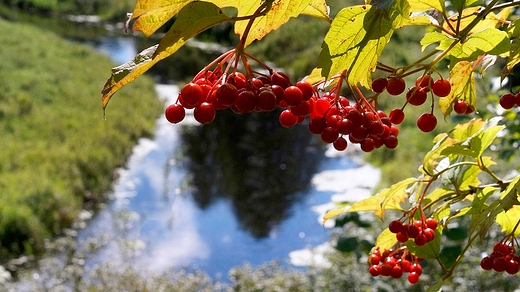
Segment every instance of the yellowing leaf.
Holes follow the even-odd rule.
[[[347,78],[349,83],[355,85],[359,83],[366,88],[370,88],[371,80],[371,74],[376,68],[377,62],[385,47],[393,33],[394,29],[400,27],[403,23],[403,19],[408,18],[407,4],[403,4],[402,1],[396,1],[389,9],[379,10],[374,6],[364,5],[347,7],[341,10],[334,19],[329,30],[324,39],[321,52],[318,61],[318,67],[322,68],[322,75],[328,79],[337,74],[347,70]]]
[[[192,2],[181,10],[178,18],[158,45],[148,48],[136,56],[132,61],[112,69],[112,75],[107,81],[102,91],[102,104],[105,109],[112,95],[123,86],[143,74],[157,62],[173,54],[189,39],[204,30],[210,27],[230,19],[223,14],[219,8],[213,4],[205,2]]]
[[[337,208],[339,209],[335,209],[327,211],[323,218],[323,224],[330,219],[336,217],[345,213],[345,208]]]
[[[450,81],[452,89],[449,95],[439,99],[439,106],[442,113],[446,117],[452,112],[452,104],[457,100],[464,100],[472,109],[476,109],[476,93],[474,71],[471,63],[467,61],[462,61],[457,63],[456,63],[450,72]]]
[[[420,12],[432,9],[439,11],[444,11],[445,9],[445,1],[439,0],[409,0],[410,8],[410,12]]]
[[[162,0],[138,0],[136,5],[132,14],[132,18],[136,19],[132,29],[135,31],[142,31],[146,36],[150,36],[152,34],[165,23],[181,10],[185,6],[195,0],[180,0],[176,1]]]
[[[513,230],[516,226],[517,227],[514,231],[515,231],[515,236],[516,236],[520,235],[520,230],[516,225],[520,219],[520,206],[516,205],[510,209],[506,211],[503,211],[497,215],[496,220],[496,221],[501,227],[501,231],[505,233],[506,234],[510,234]]]
[[[427,33],[426,33],[422,39],[421,40],[422,50],[424,51],[425,48],[430,45],[434,43],[439,43],[439,45],[435,48],[438,50],[444,50],[449,47],[452,43],[456,41],[456,39],[450,37],[447,35],[435,31]]]
[[[468,33],[469,34],[481,31],[488,28],[493,28],[501,25],[502,21],[494,13],[489,12],[485,19],[479,21]],[[481,6],[478,6],[465,9],[464,10],[461,15],[459,30],[460,31],[464,30],[477,16],[482,8]],[[450,31],[451,29],[448,23],[450,23],[454,28],[457,27],[458,14],[452,16],[445,22],[443,26],[446,30]]]
[[[255,40],[259,40],[261,39],[270,32],[277,29],[287,22],[292,17],[296,17],[304,12],[313,16],[317,16],[328,20],[328,10],[324,0],[286,0],[282,1],[273,1],[272,6],[265,16],[256,18],[251,26],[244,45],[247,46]],[[238,11],[238,16],[242,16],[253,15],[259,6],[257,1],[238,1],[237,7]],[[235,22],[235,32],[242,37],[245,33],[249,20]]]
[[[380,248],[381,254],[382,252],[391,248],[397,243],[396,235],[393,233],[387,228],[382,232],[380,234],[377,238],[376,241],[375,246]]]

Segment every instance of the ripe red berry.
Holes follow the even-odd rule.
[[[321,134],[321,140],[326,143],[332,143],[338,139],[339,135],[339,134],[336,128],[330,127],[325,127]]]
[[[274,110],[277,106],[278,104],[276,95],[269,89],[265,89],[267,90],[262,90],[257,96],[257,104],[260,110],[265,111],[270,111]]]
[[[505,258],[503,257],[498,257],[493,260],[493,270],[495,270],[497,272],[502,272],[506,270],[507,266],[507,262]]]
[[[396,124],[400,124],[403,122],[405,115],[403,110],[396,108],[392,110],[389,115],[389,120],[390,118],[391,123]]]
[[[397,232],[399,233],[396,233],[396,238],[399,242],[403,242],[403,243],[408,241],[409,240],[409,236],[401,232]]]
[[[303,98],[303,94],[301,90],[296,86],[290,86],[285,89],[284,94],[284,101],[290,106],[294,106],[302,102]]]
[[[469,108],[467,104],[464,100],[457,100],[454,104],[454,111],[458,114],[466,114],[468,108]]]
[[[427,218],[425,222],[427,227],[432,229],[435,230],[437,228],[438,224],[437,220],[434,218]]]
[[[271,76],[271,84],[280,86],[284,89],[290,86],[291,86],[291,82],[289,76],[282,72],[273,72]]]
[[[401,277],[403,274],[403,272],[400,266],[398,265],[394,265],[392,269],[391,274],[390,276],[395,279],[401,278]]]
[[[514,108],[512,107],[516,105],[516,99],[515,95],[510,93],[505,93],[507,94],[503,94],[500,98],[499,104],[505,109],[509,109]]]
[[[207,124],[213,121],[215,117],[216,113],[216,111],[215,107],[211,104],[206,102],[203,102],[196,106],[193,113],[194,117],[198,122],[203,124]]]
[[[288,108],[280,113],[279,120],[280,123],[283,127],[288,128],[293,126],[297,124],[298,120],[298,117],[292,114]]]
[[[488,256],[487,256],[483,258],[480,263],[481,268],[485,270],[491,270],[493,267],[493,259],[492,259]]]
[[[394,149],[396,148],[398,144],[398,140],[394,135],[390,134],[385,140],[384,138],[384,145],[389,149]]]
[[[248,113],[253,111],[257,105],[257,96],[251,91],[241,91],[238,95],[236,100],[234,104],[238,109],[244,113]]]
[[[376,265],[372,265],[369,269],[369,273],[374,277],[376,277],[380,275],[380,267]]]
[[[199,84],[193,83],[187,83],[181,90],[181,94],[183,102],[187,104],[189,106],[194,106],[205,100],[205,97],[202,89]]]
[[[309,100],[313,95],[313,91],[314,93],[313,87],[309,82],[305,81],[298,81],[296,84],[297,87],[302,91],[303,95],[303,99],[304,101]]]
[[[444,97],[448,95],[451,91],[451,84],[449,80],[447,79],[442,79],[442,78],[435,81],[432,86],[432,90],[435,95],[439,97]]]
[[[397,220],[394,220],[390,222],[389,226],[389,230],[393,233],[397,233],[401,231],[402,229],[403,223],[401,221]]]
[[[333,142],[333,147],[338,151],[343,151],[347,148],[348,144],[347,140],[343,137],[339,137],[336,141]]]
[[[392,78],[388,78],[388,82],[386,87],[387,91],[390,95],[398,95],[404,92],[405,88],[406,88],[406,84],[404,80],[400,78],[390,77]]]
[[[386,87],[388,82],[386,78],[378,78],[374,79],[371,86],[373,91],[377,93],[380,93],[384,91]]]
[[[407,101],[411,104],[417,106],[424,104],[424,103],[427,99],[427,94],[425,89],[423,88],[419,88],[414,86],[409,89],[406,94]]]
[[[436,116],[430,113],[424,113],[418,118],[417,122],[417,126],[421,131],[426,132],[430,132],[435,128],[437,124],[437,121]]]
[[[419,275],[415,272],[411,272],[408,276],[407,278],[408,282],[412,284],[416,284],[417,283],[419,279]]]
[[[185,117],[185,110],[183,106],[179,104],[173,104],[168,106],[165,110],[165,116],[167,120],[171,123],[178,123],[182,121]]]
[[[506,272],[511,275],[516,274],[519,272],[520,268],[520,264],[516,261],[512,259],[506,262]]]
[[[228,106],[235,102],[235,101],[238,96],[238,91],[236,87],[232,84],[228,83],[224,83],[217,89],[216,94],[216,100],[221,104],[225,106]]]
[[[420,229],[416,225],[412,224],[408,226],[407,235],[412,238],[416,238],[420,233]]]
[[[430,75],[425,75],[423,76],[419,76],[416,80],[415,85],[418,87],[426,88],[432,86],[433,82],[433,77],[432,79]]]

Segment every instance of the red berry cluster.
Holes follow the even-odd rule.
[[[418,246],[422,246],[431,241],[435,238],[435,230],[438,225],[437,220],[433,218],[428,218],[425,220],[417,220],[409,223],[404,223],[399,220],[395,220],[391,221],[389,225],[389,229],[391,232],[396,234],[396,238],[399,242],[403,243],[408,241],[409,239],[413,239],[414,243]]]
[[[520,256],[517,256],[515,249],[512,242],[504,241],[500,241],[494,245],[493,251],[490,255],[483,258],[480,263],[481,268],[485,270],[493,270],[497,272],[501,272],[505,271],[509,274],[517,274],[520,269]]]
[[[393,126],[386,114],[382,111],[376,111],[363,97],[353,104],[345,97],[335,92],[336,88],[334,88],[320,96],[316,91],[309,100],[302,102],[283,111],[280,116],[280,121],[285,127],[294,125],[296,118],[301,118],[309,115],[310,119],[308,126],[310,132],[320,136],[321,140],[326,143],[332,143],[334,148],[339,151],[345,150],[349,142],[360,145],[361,149],[367,153],[377,148],[384,146],[390,149],[397,147],[398,142],[397,137],[399,132],[397,128]],[[284,122],[290,117],[294,123],[291,124]]]
[[[183,87],[178,97],[177,103],[170,105],[165,112],[166,118],[173,123],[178,123],[184,119],[185,115],[185,109],[194,109],[193,116],[199,123],[206,124],[212,122],[215,116],[217,110],[223,110],[229,108],[238,114],[247,113],[255,111],[272,111],[285,100],[284,95],[284,89],[290,86],[289,78],[283,73],[273,72],[270,76],[262,75],[258,77],[248,78],[241,72],[235,72],[225,77],[217,71],[210,71],[208,70],[199,75]]]
[[[428,92],[432,92],[435,96],[442,97],[448,96],[451,91],[451,84],[449,80],[442,78],[435,80],[429,75],[424,75],[417,78],[415,85],[409,88],[406,93],[406,101],[401,109],[397,108],[391,111],[389,117],[391,122],[395,124],[401,124],[405,116],[403,109],[408,104],[415,106],[423,105],[426,101]],[[378,78],[373,81],[372,86],[373,92],[380,93],[385,90],[391,95],[398,95],[404,92],[406,88],[406,84],[403,79],[393,76],[386,78]],[[437,126],[437,119],[432,112],[421,114],[417,121],[417,127],[424,132],[431,132]]]
[[[385,276],[397,279],[402,277],[405,273],[409,273],[407,277],[408,281],[412,284],[417,283],[422,272],[422,267],[419,263],[423,260],[408,252],[407,247],[399,247],[401,248],[385,250],[382,255],[378,247],[370,254],[368,261],[370,274],[375,277],[380,276]]]
[[[515,94],[511,93],[506,93],[501,96],[499,102],[501,106],[505,109],[510,109],[514,107],[516,104],[516,106],[520,106],[520,92],[519,92]]]
[[[454,111],[458,114],[465,114],[465,115],[469,114],[473,112],[473,109],[469,106],[465,100],[458,100],[453,103],[453,107]]]

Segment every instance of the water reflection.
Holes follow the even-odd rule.
[[[250,232],[256,239],[268,236],[273,227],[289,216],[290,207],[304,195],[312,176],[316,171],[324,151],[315,145],[311,145],[312,137],[304,126],[285,129],[278,124],[278,112],[238,115],[225,111],[219,114],[214,122],[205,126],[184,127],[181,135],[186,154],[189,158],[188,169],[192,176],[191,181],[196,188],[192,194],[199,207],[203,209],[210,205],[216,198],[226,198],[232,201],[233,208],[241,227]]]

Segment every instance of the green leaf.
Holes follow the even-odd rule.
[[[446,134],[441,134],[435,138],[437,141],[429,152],[424,155],[422,168],[420,168],[421,172],[427,175],[431,175],[435,173],[435,169],[438,164],[438,159],[445,156],[441,154],[444,149],[453,145],[453,140]]]
[[[413,240],[408,240],[405,244],[410,251],[416,256],[420,257],[424,259],[434,259],[438,258],[440,250],[441,244],[441,239],[442,235],[439,231],[439,228],[435,230],[435,236],[433,240],[429,242],[422,246],[417,246]]]
[[[424,292],[441,292],[442,290],[443,285],[443,281],[442,280],[438,280],[434,285],[429,286],[427,290]]]
[[[112,95],[123,86],[143,74],[156,63],[174,53],[185,44],[187,40],[208,28],[229,20],[218,7],[213,4],[205,2],[193,2],[183,8],[179,13],[178,18],[167,33],[161,40],[158,46],[151,47],[138,54],[132,61],[112,69],[112,75],[107,81],[102,91],[102,103],[105,109]]]
[[[454,8],[460,13],[467,7],[468,7],[477,2],[479,1],[477,0],[452,0],[450,1]]]
[[[468,232],[466,228],[462,227],[454,227],[452,228],[444,229],[443,232],[444,235],[449,239],[453,241],[462,241],[468,238]]]
[[[446,246],[442,248],[439,255],[439,259],[443,264],[444,267],[449,268],[455,263],[457,258],[462,252],[462,246],[460,245],[455,245],[453,246]]]
[[[364,5],[347,7],[341,10],[334,19],[329,30],[324,39],[321,52],[318,61],[318,67],[322,68],[322,73],[326,80],[346,70],[348,82],[353,85],[360,84],[366,88],[370,88],[371,80],[371,73],[375,71],[378,60],[391,37],[394,30],[402,25],[404,20],[408,18],[408,7],[405,1],[394,1],[391,7],[384,10],[379,10],[376,6]]]
[[[452,43],[456,41],[456,39],[452,38],[445,34],[437,32],[438,31],[433,31],[425,34],[423,38],[421,39],[420,43],[422,47],[423,52],[424,51],[426,47],[430,45],[435,43],[439,43],[439,45],[435,48],[438,50],[444,50],[449,47]]]
[[[509,52],[510,48],[510,41],[506,32],[493,27],[489,27],[481,31],[471,34],[465,41],[454,46],[452,50],[447,55],[458,61],[463,60],[472,61],[484,54],[495,55],[502,55]]]

